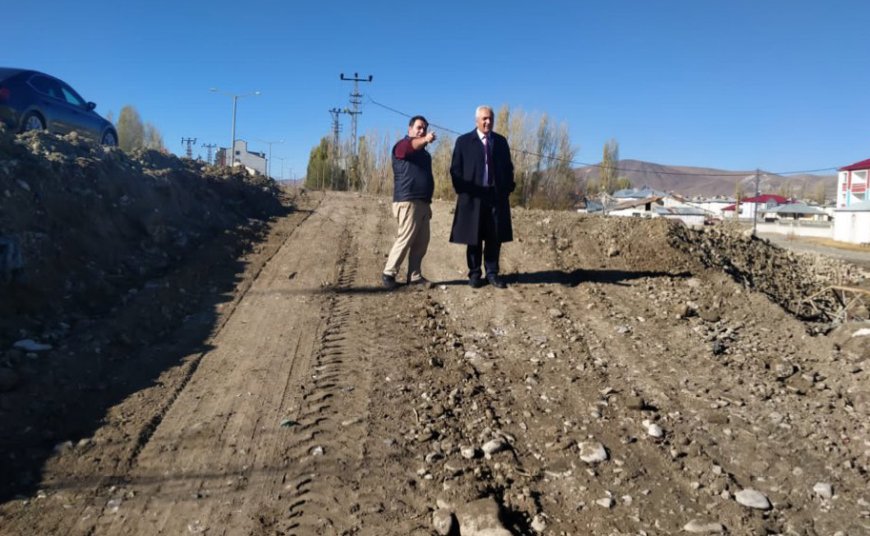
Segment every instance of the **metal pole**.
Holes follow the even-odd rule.
[[[758,208],[759,202],[758,203],[759,191],[759,171],[760,170],[756,169],[755,180],[755,198],[753,217],[753,237],[756,236]]]
[[[232,134],[230,152],[230,158],[228,165],[230,167],[232,167],[234,160],[235,148],[236,124],[236,116],[238,95],[233,95],[233,102],[232,125]]]

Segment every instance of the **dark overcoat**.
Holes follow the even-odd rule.
[[[509,146],[505,137],[492,132],[491,174],[494,178],[494,187],[483,187],[483,179],[485,164],[484,147],[476,129],[458,137],[455,143],[450,170],[453,187],[457,195],[457,199],[450,239],[451,243],[468,244],[480,244],[479,228],[482,197],[491,197],[496,228],[499,242],[509,242],[513,240],[509,198],[510,193],[515,189],[514,172]]]

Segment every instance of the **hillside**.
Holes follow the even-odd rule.
[[[709,168],[664,165],[635,160],[621,160],[619,163],[620,175],[628,178],[635,187],[646,185],[654,189],[666,192],[672,192],[688,196],[733,196],[738,182],[742,183],[744,192],[752,194],[755,190],[755,171],[728,171]],[[808,196],[814,193],[819,183],[824,184],[827,198],[833,198],[836,186],[836,175],[808,175],[780,176],[762,170],[759,177],[759,191],[763,193],[775,193],[780,191],[784,185],[792,189],[793,195],[799,196],[801,191],[805,191]],[[580,180],[597,179],[599,168],[594,165],[574,170]]]

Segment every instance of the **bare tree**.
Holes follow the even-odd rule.
[[[143,135],[143,147],[147,149],[159,150],[161,151],[165,149],[164,143],[162,135],[156,127],[152,123],[148,122],[144,124]]]
[[[137,110],[132,105],[126,105],[121,109],[116,127],[119,139],[119,145],[121,149],[128,152],[134,149],[143,147],[145,138],[144,126]]]

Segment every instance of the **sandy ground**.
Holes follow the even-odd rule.
[[[165,535],[654,534],[693,533],[847,535],[870,533],[870,396],[870,323],[858,321],[818,335],[773,295],[693,256],[694,247],[676,248],[665,221],[616,221],[531,211],[515,212],[515,241],[502,249],[502,271],[510,286],[505,290],[466,286],[463,247],[448,244],[451,205],[435,203],[432,240],[423,271],[436,285],[385,292],[378,281],[395,230],[387,200],[357,195],[312,193],[295,199],[296,210],[272,222],[268,235],[242,257],[230,291],[216,288],[163,337],[147,346],[108,347],[118,362],[92,381],[108,383],[99,416],[75,427],[54,421],[52,435],[7,442],[5,500],[0,506],[0,534]],[[218,261],[205,253],[195,273],[205,285]],[[65,346],[66,356],[94,352],[87,339]],[[16,392],[39,398],[35,381]],[[190,276],[178,300],[197,286],[197,276]],[[148,369],[135,382],[131,366]],[[0,400],[6,416],[16,411]],[[26,425],[45,426],[35,417]]]

